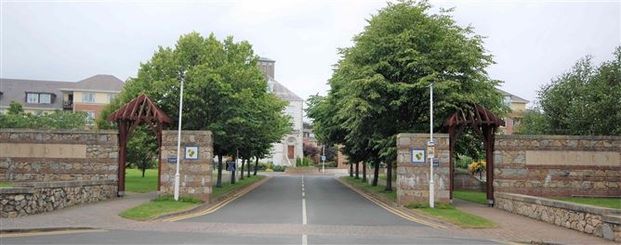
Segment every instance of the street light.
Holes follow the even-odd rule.
[[[428,155],[430,166],[429,192],[429,206],[434,209],[434,191],[435,191],[434,187],[433,168],[434,152],[433,129],[433,82],[431,82],[430,87],[430,136],[428,144]]]
[[[322,145],[322,154],[321,158],[322,162],[322,173],[325,174],[325,158],[326,160],[325,153],[325,145]]]
[[[176,171],[175,175],[174,184],[174,200],[177,201],[179,200],[180,172],[179,174],[180,165],[181,151],[180,146],[181,142],[181,133],[182,117],[183,99],[184,83],[184,79],[185,71],[180,74],[181,85],[180,88],[179,115],[178,116],[178,127],[177,148]]]

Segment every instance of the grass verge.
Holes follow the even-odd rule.
[[[407,208],[418,210],[426,214],[456,225],[463,228],[491,228],[497,226],[494,222],[479,216],[462,211],[449,204],[441,204],[439,203],[435,205],[435,208],[430,208],[426,205],[420,204],[411,204],[406,206]]]
[[[584,204],[596,206],[608,208],[619,209],[621,209],[621,198],[605,198],[585,197],[562,197],[558,198],[553,198],[555,199],[563,201],[571,202],[580,204]]]
[[[157,191],[157,187],[158,169],[147,169],[145,173],[145,177],[142,177],[142,171],[139,169],[131,169],[127,168],[125,175],[125,187],[126,191],[131,192],[136,192],[143,193]]]
[[[9,188],[14,186],[10,183],[6,182],[0,182],[0,188]]]
[[[487,205],[487,197],[485,192],[476,191],[464,190],[457,190],[453,191],[453,197],[459,199],[480,204]]]
[[[257,175],[258,176],[251,175],[250,177],[246,177],[242,180],[238,180],[235,184],[231,184],[227,182],[223,182],[221,187],[215,187],[215,184],[212,189],[211,200],[216,200],[221,197],[226,195],[236,190],[244,188],[265,178],[265,176]]]
[[[355,179],[355,177],[344,176],[339,179],[343,180],[354,187],[354,188],[366,190],[366,191],[378,194],[382,196],[391,201],[396,202],[396,191],[385,191],[385,186],[380,184],[378,180],[378,186],[373,186],[367,183],[361,181],[361,177],[360,179]]]
[[[158,217],[162,215],[171,213],[196,207],[202,203],[202,201],[193,198],[183,197],[180,198],[179,201],[175,201],[172,196],[163,196],[137,206],[126,210],[119,214],[122,217],[129,219],[141,221],[152,219]]]

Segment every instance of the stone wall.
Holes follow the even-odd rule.
[[[98,180],[96,181],[72,181],[16,183],[16,187],[8,188],[0,188],[0,202],[1,206],[0,213],[0,218],[11,218],[52,211],[75,205],[96,202],[116,197],[117,187],[115,180]]]
[[[212,168],[213,157],[212,134],[208,131],[182,131],[181,138],[180,184],[180,196],[191,196],[202,200],[208,203],[212,188]],[[173,195],[174,191],[174,183],[176,167],[175,161],[177,153],[177,131],[163,131],[161,153],[162,161],[160,180],[160,194],[169,195]],[[198,147],[198,159],[192,160],[185,158],[185,151],[186,147]]]
[[[587,205],[583,205],[539,197],[507,193],[495,192],[496,207],[507,211],[567,228],[590,234],[610,240],[621,242],[621,210],[606,208],[601,208]]]
[[[397,163],[397,180],[396,184],[397,194],[397,201],[399,205],[406,205],[410,203],[428,203],[429,197],[429,173],[430,169],[426,153],[424,163],[412,163],[412,149],[426,149],[426,145],[429,138],[428,134],[399,134],[397,137],[397,146],[398,150]],[[449,138],[447,134],[434,134],[434,139],[436,143],[435,157],[439,159],[439,167],[434,167],[434,176],[435,198],[436,202],[449,202]]]
[[[117,159],[118,155],[117,132],[104,130],[96,131],[57,130],[53,131],[23,129],[0,129],[0,181],[7,182],[33,182],[56,181],[93,180],[117,180]]]
[[[578,195],[601,196],[621,196],[621,137],[615,136],[553,136],[497,135],[496,138],[494,155],[495,159],[494,185],[496,191],[539,196],[567,196]]]
[[[467,190],[480,191],[485,192],[487,188],[486,187],[486,183],[481,181],[469,173],[462,172],[456,171],[454,175],[454,186],[455,190]]]

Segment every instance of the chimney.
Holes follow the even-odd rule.
[[[274,75],[275,67],[274,69],[275,63],[275,61],[268,58],[262,57],[260,57],[258,61],[258,63],[259,67],[265,76],[269,79],[275,79]]]

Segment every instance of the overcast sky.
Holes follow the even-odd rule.
[[[331,1],[187,1],[179,2],[157,1],[135,1],[131,2],[109,1],[88,2],[84,1],[1,1],[1,54],[0,77],[28,79],[75,81],[97,74],[112,74],[123,80],[136,75],[140,63],[148,60],[158,46],[173,46],[180,35],[193,31],[206,35],[213,31],[220,39],[232,34],[237,40],[249,40],[257,54],[276,60],[276,79],[305,99],[312,94],[325,94],[328,88],[326,84],[338,59],[337,48],[352,46],[351,38],[362,30],[370,16],[386,5],[385,0]],[[502,89],[533,101],[540,86],[569,69],[580,58],[588,54],[592,55],[597,63],[611,58],[614,47],[621,44],[621,1],[430,1],[436,7],[455,7],[454,17],[460,25],[472,25],[477,33],[486,37],[485,47],[494,57],[496,64],[487,69],[491,77],[504,81]]]

